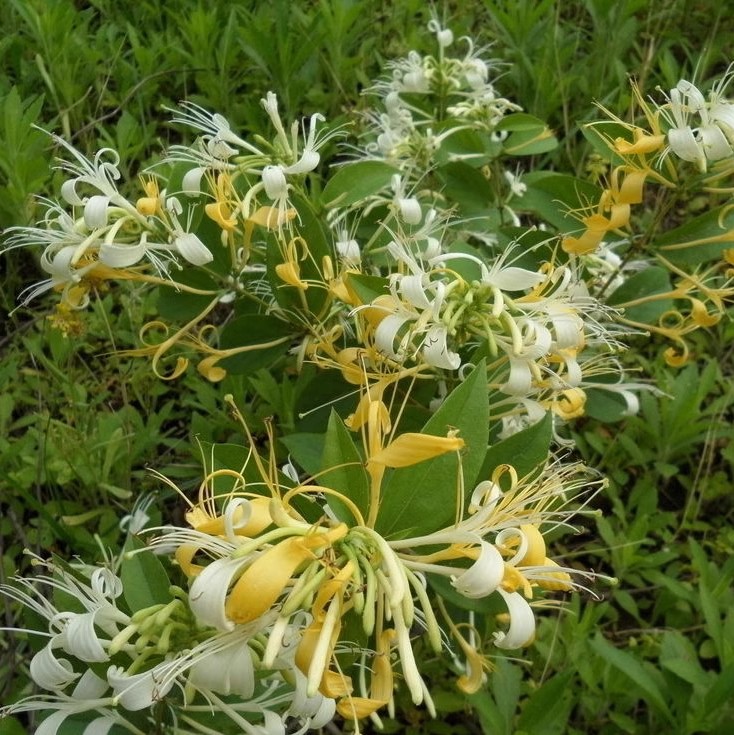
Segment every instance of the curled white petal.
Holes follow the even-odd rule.
[[[196,167],[191,169],[183,176],[181,189],[184,193],[192,195],[197,195],[201,193],[201,180],[207,169],[204,167]]]
[[[253,696],[255,685],[255,675],[251,651],[248,645],[248,640],[244,639],[211,654],[199,656],[191,668],[189,676],[189,683],[197,689],[207,690],[227,695],[233,694],[249,699]]]
[[[426,275],[422,273],[417,275],[407,275],[400,278],[399,287],[401,293],[406,300],[413,306],[419,309],[430,309],[431,303],[427,297],[424,285],[426,279]]]
[[[147,708],[164,697],[173,685],[174,679],[164,684],[157,679],[157,673],[156,669],[132,675],[128,675],[122,667],[112,666],[107,670],[107,680],[113,691],[116,702],[125,709],[132,711],[138,711]]]
[[[517,267],[511,266],[512,267],[501,268],[495,271],[489,270],[486,275],[482,280],[486,283],[506,291],[516,291],[532,288],[545,280],[546,276],[544,274]]]
[[[285,197],[287,194],[287,183],[283,167],[276,165],[268,165],[263,168],[262,175],[262,181],[266,194],[270,199],[275,200]]]
[[[87,669],[77,683],[72,693],[72,698],[80,700],[89,700],[101,698],[108,689],[108,685],[106,681],[95,674],[91,669]]]
[[[63,709],[53,713],[42,721],[35,731],[36,735],[56,735],[61,726],[66,718],[74,713],[68,709]]]
[[[473,514],[481,508],[491,507],[493,509],[503,494],[502,490],[498,484],[488,480],[478,483],[472,493],[468,509],[469,513]]]
[[[109,657],[98,637],[95,630],[95,619],[97,610],[82,614],[70,613],[64,631],[59,637],[63,642],[64,650],[85,662],[100,662],[107,661]]]
[[[119,722],[114,715],[108,714],[97,718],[90,722],[83,731],[81,735],[107,735],[113,726]]]
[[[47,644],[43,649],[34,655],[30,663],[30,675],[34,682],[39,686],[45,689],[54,691],[62,689],[81,676],[74,672],[72,665],[67,659],[56,659],[53,648],[56,638]]]
[[[699,128],[699,133],[700,141],[707,159],[711,161],[717,161],[728,157],[732,155],[732,148],[722,130],[717,125],[707,125]]]
[[[194,265],[203,265],[212,261],[213,257],[211,252],[195,233],[181,233],[175,238],[174,243],[178,251],[184,259]]]
[[[461,358],[459,354],[451,351],[447,345],[447,332],[445,327],[441,325],[433,325],[428,331],[423,342],[422,349],[423,357],[428,364],[443,369],[454,370],[458,369],[461,364]]]
[[[527,361],[520,359],[509,357],[510,374],[506,383],[503,388],[503,392],[513,395],[521,396],[529,394],[532,384],[532,374]]]
[[[467,570],[453,580],[452,584],[460,593],[469,598],[479,598],[487,596],[497,589],[504,576],[504,561],[500,553],[494,545],[482,540],[479,558]]]
[[[705,168],[705,156],[690,126],[683,128],[673,128],[668,133],[668,143],[672,152],[677,156],[683,160],[695,163],[700,167]]]
[[[346,239],[345,235],[342,239],[338,240],[335,244],[337,252],[342,261],[347,265],[355,266],[359,265],[361,258],[361,253],[358,242],[353,239]]]
[[[504,649],[515,649],[528,644],[533,638],[535,634],[535,619],[531,607],[522,595],[517,592],[508,593],[500,587],[496,589],[504,599],[507,606],[510,619],[510,628],[505,632],[501,631],[493,633],[495,646]]]
[[[397,202],[401,218],[408,224],[414,225],[419,224],[422,218],[422,211],[419,201],[413,197],[408,198],[399,198]]]
[[[412,317],[401,313],[402,314],[390,314],[382,319],[375,331],[375,344],[378,349],[394,359],[401,359],[402,356],[394,350],[394,343],[399,331]]]
[[[207,565],[192,583],[189,594],[190,609],[202,624],[211,626],[222,631],[231,631],[234,627],[234,623],[225,616],[225,602],[228,590],[234,578],[246,564],[246,560],[240,559],[223,558],[214,561]]]
[[[109,197],[102,195],[95,195],[88,198],[84,208],[84,220],[86,225],[91,229],[95,229],[105,227],[108,221],[108,209],[110,201]]]
[[[74,206],[83,206],[84,202],[76,192],[76,187],[77,179],[69,179],[64,182],[61,187],[60,192],[64,200],[68,203]]]
[[[114,243],[103,243],[100,248],[99,255],[99,261],[113,268],[125,268],[133,265],[139,262],[144,257],[147,250],[147,243],[142,241],[136,244],[122,245]]]

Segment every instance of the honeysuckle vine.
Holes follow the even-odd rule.
[[[248,424],[248,394],[222,397],[243,431],[240,459],[211,457],[196,498],[160,478],[185,508],[185,525],[149,527],[150,498],[122,521],[126,547],[95,564],[34,559],[41,574],[2,586],[2,594],[34,614],[34,628],[12,628],[39,639],[29,674],[39,690],[1,708],[0,713],[44,712],[37,733],[55,735],[70,717],[89,735],[112,731],[212,733],[207,718],[217,715],[217,732],[280,733],[322,728],[336,716],[358,724],[394,712],[397,691],[435,715],[431,682],[420,665],[427,654],[444,662],[466,695],[490,684],[494,657],[533,644],[538,614],[578,588],[593,589],[601,579],[564,558],[559,533],[571,531],[605,480],[568,457],[573,441],[567,425],[585,416],[612,422],[638,411],[640,392],[658,390],[642,375],[628,376],[624,350],[647,334],[665,338],[664,360],[676,367],[692,357],[690,334],[712,327],[726,314],[731,299],[734,225],[726,180],[734,157],[734,107],[725,97],[731,69],[705,94],[685,79],[656,102],[632,86],[638,115],[627,121],[611,110],[585,133],[610,162],[606,176],[590,183],[537,167],[558,141],[546,124],[518,107],[487,50],[432,19],[429,29],[436,52],[395,59],[367,91],[368,108],[348,126],[334,126],[317,111],[286,124],[274,91],[260,100],[269,129],[241,132],[231,119],[186,100],[166,113],[197,136],[191,145],[174,144],[135,182],[123,181],[120,157],[109,146],[89,157],[55,134],[62,182],[59,201],[44,200],[41,223],[8,230],[5,251],[38,247],[44,279],[20,293],[20,306],[51,295],[57,300],[51,323],[70,337],[83,330],[86,311],[132,287],[151,291],[154,312],[122,354],[147,358],[156,377],[174,382],[194,363],[202,378],[232,389],[234,375],[250,388],[268,385],[277,414],[257,430]],[[664,230],[673,205],[642,232],[638,217],[653,186],[673,203],[697,187],[716,201],[714,210]]]

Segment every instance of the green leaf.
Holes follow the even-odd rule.
[[[585,415],[589,417],[605,423],[612,423],[620,421],[627,417],[628,406],[623,397],[617,393],[602,389],[590,388],[585,391],[587,399],[584,408]]]
[[[347,277],[349,287],[355,291],[359,298],[362,304],[368,304],[381,295],[388,293],[388,280],[384,277],[350,273]]]
[[[369,507],[369,480],[364,465],[364,461],[342,420],[336,412],[332,411],[330,417],[325,439],[321,466],[323,474],[319,475],[318,483],[341,493],[347,498],[353,501],[365,518]],[[357,520],[347,505],[334,496],[328,495],[326,500],[339,520],[354,524]],[[325,472],[326,468],[333,468]]]
[[[609,295],[608,301],[609,305],[617,306],[643,298],[671,291],[670,276],[668,270],[657,266],[651,266],[631,276]],[[650,324],[656,323],[660,316],[673,307],[673,299],[666,298],[630,306],[624,307],[624,316],[631,320]]]
[[[398,170],[391,165],[378,161],[362,161],[340,167],[327,183],[321,196],[327,208],[340,207],[346,207],[380,191],[389,185],[392,177]]]
[[[712,685],[706,693],[704,699],[704,710],[707,712],[713,712],[728,703],[730,706],[734,698],[734,664],[731,664],[720,673]]]
[[[443,124],[438,124],[433,132],[438,136],[451,130],[450,134],[442,139],[440,147],[435,153],[434,158],[435,162],[441,167],[453,160],[465,158],[467,163],[475,168],[483,166],[499,155],[503,151],[500,142],[494,142],[489,135],[480,133],[474,130],[464,129],[456,129],[454,120],[448,120]]]
[[[176,283],[203,290],[217,291],[219,287],[205,271],[200,269],[187,269],[175,273],[175,280],[171,282],[171,287],[159,287],[157,303],[158,316],[162,321],[186,323],[201,313],[212,301],[215,295],[202,295],[192,294],[175,288]]]
[[[667,232],[656,239],[654,246],[656,251],[673,263],[679,265],[697,265],[718,258],[723,250],[734,246],[734,212],[728,204],[708,211],[697,217],[687,218],[685,224]],[[713,238],[714,242],[700,242]]]
[[[459,212],[465,216],[478,215],[485,215],[489,212],[494,199],[494,194],[489,181],[480,171],[464,162],[456,161],[442,166],[437,173],[443,185],[443,194],[451,201],[455,202]]]
[[[325,442],[325,435],[314,433],[298,433],[281,437],[279,441],[285,445],[292,457],[298,465],[310,475],[315,475],[320,471]]]
[[[165,604],[172,599],[169,592],[170,580],[158,557],[151,550],[138,551],[145,548],[145,543],[134,537],[130,537],[125,544],[120,574],[123,585],[123,595],[126,602],[132,612],[146,608],[156,604]],[[126,553],[135,551],[136,553]]]
[[[573,703],[570,696],[569,685],[574,675],[572,669],[557,674],[549,679],[532,694],[523,709],[516,727],[536,735],[561,735],[565,731],[571,707]]]
[[[8,716],[0,720],[0,735],[26,735],[27,731],[16,718]]]
[[[600,188],[588,182],[569,175],[540,171],[523,174],[522,181],[527,187],[526,193],[514,205],[518,209],[535,213],[562,232],[578,234],[584,230],[583,224],[571,212],[587,206],[589,202],[598,202],[602,192]]]
[[[395,536],[409,531],[414,534],[427,533],[444,527],[452,521],[456,514],[457,474],[457,460],[453,453],[425,461],[413,466],[395,470],[383,488],[376,528],[383,536]],[[453,390],[438,410],[423,427],[421,433],[437,436],[446,436],[448,431],[458,429],[460,437],[464,439],[465,445],[461,460],[465,487],[472,488],[485,456],[488,437],[489,410],[487,392],[485,363],[481,362],[463,382]]]
[[[547,152],[557,147],[558,140],[547,125],[540,119],[525,113],[516,113],[507,116],[498,124],[497,130],[510,132],[509,136],[503,143],[503,152],[508,155],[532,155]]]
[[[222,330],[220,340],[220,348],[226,350],[239,347],[252,346],[252,351],[244,352],[222,360],[221,365],[231,374],[249,374],[270,366],[290,348],[290,341],[286,338],[296,330],[293,326],[271,315],[249,314],[233,318]],[[270,342],[278,342],[269,347],[256,347]]]
[[[552,434],[552,417],[549,411],[541,421],[519,432],[508,437],[489,448],[485,456],[479,475],[480,480],[489,479],[494,471],[499,465],[506,464],[512,465],[516,470],[518,477],[524,477],[540,467],[547,460]]]
[[[597,633],[595,637],[590,641],[590,646],[604,661],[627,677],[641,690],[640,695],[644,692],[649,702],[672,723],[673,718],[658,683],[635,656],[625,651],[618,649],[609,643],[601,634]]]

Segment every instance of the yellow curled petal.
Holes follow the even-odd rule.
[[[653,153],[658,150],[664,145],[665,139],[665,135],[650,135],[645,133],[639,129],[634,130],[635,141],[632,143],[620,137],[614,140],[614,150],[622,155],[629,155]]]
[[[339,572],[329,580],[322,584],[317,595],[312,608],[312,615],[317,618],[323,615],[325,607],[344,586],[354,573],[355,563],[350,559]]]
[[[369,459],[370,463],[396,468],[411,466],[420,462],[462,449],[465,445],[464,440],[457,436],[436,436],[425,434],[409,432],[401,435]]]
[[[271,231],[280,227],[296,217],[297,213],[295,209],[281,210],[275,207],[265,206],[259,208],[247,218],[248,222],[265,227]]]
[[[717,314],[710,314],[707,309],[704,303],[698,299],[691,298],[692,310],[692,319],[697,325],[705,327],[713,326],[719,322],[721,317]]]
[[[580,388],[573,388],[562,391],[553,403],[552,408],[555,414],[566,420],[576,418],[584,415],[586,399],[586,393]]]
[[[642,202],[643,192],[643,187],[648,173],[644,170],[637,170],[629,172],[625,175],[615,201],[619,204],[638,204]]]
[[[346,696],[337,703],[336,711],[347,720],[358,720],[368,717],[387,704],[389,702],[370,698]]]
[[[261,554],[243,573],[233,587],[227,599],[225,606],[227,617],[235,623],[247,623],[257,618],[269,610],[276,602],[298,567],[306,561],[315,557],[302,536],[291,536]]]
[[[204,566],[193,564],[192,559],[200,548],[194,545],[186,544],[178,547],[175,552],[175,558],[185,575],[189,578],[196,576],[204,569]]]
[[[523,534],[528,544],[527,551],[521,560],[517,562],[517,566],[539,566],[543,564],[546,558],[546,547],[544,539],[537,526],[533,524],[525,524],[520,526],[520,530]]]
[[[612,204],[610,216],[607,226],[607,230],[614,230],[625,226],[629,223],[630,213],[630,204],[626,203],[618,203],[613,205]]]
[[[573,587],[570,574],[562,570],[557,571],[543,571],[542,575],[535,578],[539,586],[550,591],[570,591]],[[546,558],[543,563],[544,567],[558,568],[558,563],[551,559]]]
[[[235,534],[239,536],[255,537],[273,523],[270,513],[270,498],[264,497],[258,497],[249,500],[249,518],[246,524],[238,526],[246,509],[238,507],[235,512],[232,521]],[[225,523],[223,515],[211,518],[198,508],[186,515],[188,522],[198,531],[213,535],[225,535]],[[197,510],[202,515],[193,516]]]
[[[689,352],[686,344],[682,342],[682,348],[680,352],[676,351],[676,349],[672,347],[665,350],[664,355],[665,362],[672,367],[679,367],[685,364],[689,358]]]
[[[291,286],[305,291],[308,288],[308,284],[300,278],[300,270],[296,262],[292,261],[288,261],[275,266],[275,271],[282,281]]]
[[[565,252],[578,255],[584,255],[593,252],[598,246],[606,233],[606,229],[588,229],[579,237],[564,237],[562,241],[562,248]]]
[[[212,202],[205,205],[205,211],[208,217],[218,224],[223,230],[231,232],[235,230],[236,226],[236,219],[231,217],[231,213],[228,206],[222,202]]]
[[[325,670],[319,690],[324,696],[332,698],[344,697],[350,695],[353,690],[352,678],[340,672],[332,670]]]

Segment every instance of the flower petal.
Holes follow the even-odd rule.
[[[182,233],[175,238],[174,243],[179,253],[189,262],[194,265],[203,265],[213,260],[213,255],[195,233]]]
[[[497,647],[504,649],[513,649],[522,647],[529,644],[533,640],[535,633],[535,619],[531,607],[522,595],[517,592],[508,593],[499,586],[496,591],[504,598],[507,605],[510,619],[510,626],[507,632],[494,632],[494,642]]]
[[[112,268],[125,268],[133,265],[139,262],[145,255],[147,248],[146,241],[142,241],[136,244],[122,245],[114,243],[103,243],[100,248],[99,255],[99,261]]]
[[[455,578],[452,583],[455,589],[466,597],[474,599],[487,596],[497,589],[503,578],[505,566],[503,558],[495,546],[485,541],[481,541],[481,550],[478,558],[471,567]]]
[[[233,694],[249,699],[253,696],[255,685],[255,677],[252,657],[247,638],[243,640],[237,640],[231,645],[220,650],[198,657],[191,668],[188,680],[196,689],[207,690],[227,695]]]
[[[80,676],[73,668],[70,662],[65,659],[57,659],[54,654],[53,647],[58,635],[40,651],[34,655],[30,663],[30,675],[34,682],[44,689],[55,691],[62,689]]]
[[[154,669],[129,676],[121,666],[111,666],[107,672],[108,683],[112,687],[117,704],[125,709],[132,711],[137,711],[148,708],[154,703],[162,699],[173,686],[174,680],[170,681],[163,686],[159,680],[161,674]]]
[[[88,199],[84,207],[84,220],[86,225],[91,229],[103,228],[108,224],[108,209],[110,201],[109,197],[102,195],[94,195]]]
[[[85,662],[103,662],[108,660],[109,656],[100,643],[94,627],[96,611],[83,614],[71,614],[62,635],[64,650]]]
[[[392,442],[369,458],[369,463],[377,464],[395,468],[411,466],[447,453],[457,451],[463,448],[465,444],[464,440],[457,436],[447,436],[443,437],[426,434],[406,432],[400,435]]]
[[[247,563],[247,559],[222,558],[212,562],[203,569],[194,580],[191,586],[189,594],[189,604],[193,613],[202,624],[211,626],[221,631],[229,631],[234,628],[234,624],[225,613],[225,602],[229,588],[233,579]]]
[[[461,364],[461,358],[459,354],[450,350],[447,345],[447,331],[445,327],[441,325],[434,325],[427,332],[422,345],[422,354],[425,361],[431,366],[443,369],[451,370],[455,370],[459,368]]]

